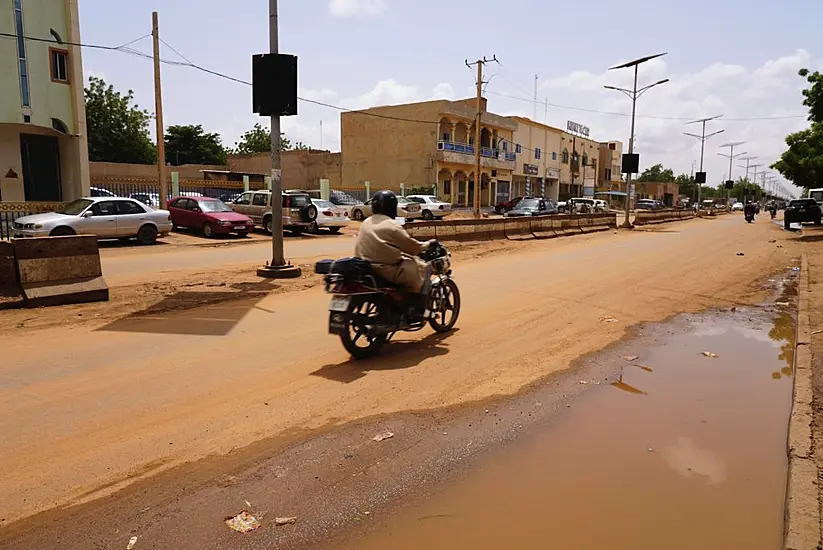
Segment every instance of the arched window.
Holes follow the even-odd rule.
[[[57,43],[62,44],[63,44],[63,41],[60,35],[54,29],[50,29],[50,33],[52,37]]]
[[[64,122],[59,119],[55,118],[52,118],[52,125],[55,130],[64,134],[68,134],[68,129]]]
[[[569,154],[567,149],[564,149],[562,153],[562,163],[568,164],[569,160]]]
[[[587,166],[588,164],[588,157],[586,153],[585,152],[582,156],[582,162],[583,166]]]

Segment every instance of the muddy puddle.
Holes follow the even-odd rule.
[[[719,313],[681,316],[661,326],[653,335],[619,351],[631,354],[604,358],[622,367],[622,374],[615,378],[579,381],[587,389],[550,418],[534,426],[516,440],[489,453],[453,481],[405,502],[393,515],[378,519],[339,546],[359,550],[386,549],[604,549],[779,549],[782,543],[785,484],[787,424],[791,405],[794,321],[789,304],[778,301],[777,305]]]

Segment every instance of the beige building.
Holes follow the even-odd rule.
[[[0,32],[15,35],[17,39],[0,39],[0,175],[0,201],[52,201],[71,200],[89,193],[89,174],[81,52],[76,44],[80,43],[78,0],[0,0]]]
[[[597,180],[597,187],[598,191],[621,191],[621,185],[623,184],[621,171],[622,155],[622,143],[618,141],[602,142],[599,148],[599,166]]]
[[[283,152],[281,156],[281,164],[284,189],[318,189],[320,180],[325,179],[329,180],[331,189],[339,189],[343,188],[341,176],[341,154],[327,151],[311,150],[292,150]],[[271,174],[271,153],[256,153],[247,155],[229,155],[228,160],[228,169],[234,172],[265,174]]]
[[[363,186],[367,180],[372,191],[383,189],[400,190],[403,183],[405,190],[435,187],[440,198],[454,204],[468,206],[474,202],[474,169],[476,100],[468,99],[459,101],[440,100],[401,105],[378,107],[362,111],[346,112],[341,115],[342,183],[347,188]],[[509,118],[488,112],[484,98],[481,103],[481,174],[480,205],[488,206],[509,195],[515,163],[515,153],[511,149],[517,124]]]

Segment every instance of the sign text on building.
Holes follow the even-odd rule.
[[[539,174],[539,170],[538,166],[529,164],[524,164],[524,166],[523,170],[524,174],[532,175],[536,175],[535,176]]]
[[[589,137],[589,128],[578,123],[569,120],[567,123],[567,131],[586,137]]]

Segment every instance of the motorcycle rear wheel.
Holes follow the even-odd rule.
[[[364,296],[356,299],[347,312],[345,320],[346,330],[340,336],[343,345],[353,358],[360,360],[369,358],[378,354],[388,339],[388,335],[378,335],[370,336],[366,330],[366,325],[378,325],[379,305],[376,296]]]
[[[461,303],[459,290],[455,282],[449,279],[440,285],[435,287],[432,298],[432,315],[429,320],[430,326],[436,331],[442,333],[451,331],[456,323],[459,316]]]

